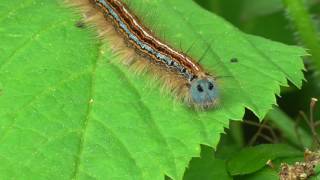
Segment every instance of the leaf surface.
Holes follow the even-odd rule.
[[[229,119],[241,120],[246,106],[262,119],[275,101],[274,93],[279,94],[281,85],[287,85],[287,79],[297,86],[301,86],[303,64],[300,57],[306,54],[302,48],[288,46],[261,38],[244,34],[224,20],[202,9],[191,0],[130,1],[129,5],[148,27],[154,28],[159,37],[165,32],[165,40],[176,48],[187,49],[194,43],[190,55],[196,59],[201,57],[210,45],[210,50],[202,61],[202,65],[216,76],[229,76],[229,78],[220,78],[221,104],[218,108],[203,112],[198,112],[177,101],[170,96],[163,95],[158,88],[150,85],[150,76],[146,75],[137,76],[116,61],[120,58],[108,48],[113,42],[100,43],[93,28],[79,28],[75,25],[81,18],[75,9],[67,8],[62,1],[36,0],[14,0],[1,3],[0,8],[0,148],[0,179],[12,178],[17,179],[93,179],[163,179],[164,173],[175,179],[181,179],[186,166],[192,157],[200,156],[200,143],[215,147],[224,128],[228,126]],[[230,63],[231,58],[237,58],[239,63]]]
[[[263,145],[259,145],[254,147],[250,147],[242,149],[237,155],[228,160],[227,164],[228,168],[229,171],[231,175],[242,175],[252,173],[257,171],[261,169],[267,165],[267,161],[269,160],[273,160],[277,158],[294,157],[300,156],[302,153],[299,151],[295,149],[290,146],[282,144],[265,144]]]
[[[226,166],[226,161],[215,157],[214,152],[212,148],[206,146],[202,146],[201,157],[193,158],[190,162],[189,166],[186,171],[184,175],[184,180],[192,180],[196,179],[207,180],[217,179],[230,180],[233,178],[228,174]]]

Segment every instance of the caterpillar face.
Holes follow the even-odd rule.
[[[190,91],[192,102],[197,105],[201,107],[206,108],[213,106],[217,101],[218,97],[218,93],[216,85],[216,83],[214,80],[207,78],[201,78],[199,79],[195,79],[191,82],[191,86]]]

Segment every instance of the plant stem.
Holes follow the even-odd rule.
[[[313,57],[312,59],[317,69],[320,70],[320,42],[319,33],[316,28],[315,24],[312,22],[312,18],[308,11],[306,6],[303,0],[282,0],[286,8],[287,8],[288,14],[297,30],[303,44],[309,51],[309,52]]]

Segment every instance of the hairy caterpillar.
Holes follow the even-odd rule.
[[[122,38],[113,41],[113,49],[123,52],[127,51],[122,58],[125,64],[137,69],[138,72],[147,71],[151,71],[154,75],[156,79],[161,79],[164,84],[164,86],[188,104],[198,108],[205,109],[212,107],[216,104],[219,98],[216,80],[212,75],[204,70],[199,63],[184,53],[176,50],[153,35],[129,9],[122,1],[118,0],[72,0],[72,3],[80,7],[85,12],[87,20],[93,23],[99,27],[100,33],[104,37]]]

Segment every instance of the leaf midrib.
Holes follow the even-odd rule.
[[[94,97],[96,77],[96,70],[99,62],[101,58],[101,54],[100,47],[101,47],[100,45],[96,52],[98,52],[96,56],[95,61],[93,64],[92,71],[91,70],[90,88],[89,97],[87,103],[88,103],[87,107],[86,116],[84,120],[83,125],[81,128],[82,130],[80,134],[80,141],[78,151],[75,162],[75,167],[74,172],[72,176],[72,179],[79,179],[80,171],[81,171],[81,167],[80,165],[82,161],[83,152],[84,150],[84,146],[87,134],[88,124],[92,110],[92,109],[94,102]]]

